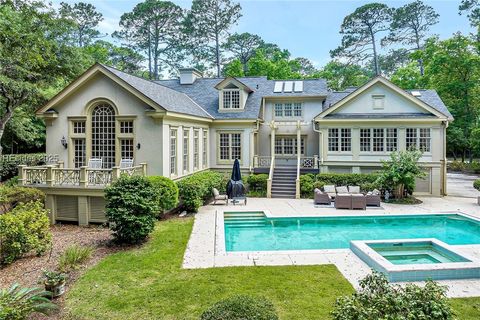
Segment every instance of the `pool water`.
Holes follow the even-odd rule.
[[[435,238],[451,245],[474,244],[480,244],[480,223],[463,215],[453,214],[394,216],[331,217],[299,218],[267,218],[261,213],[239,213],[225,212],[224,217],[224,224],[226,251],[308,250],[319,249],[332,249],[349,248],[350,241],[355,240],[409,239],[426,238]],[[421,259],[430,259],[426,256]]]
[[[367,245],[393,264],[399,265],[414,264],[433,264],[459,262],[467,262],[470,261],[452,252],[446,250],[429,242],[420,242],[416,243],[381,243],[369,244]]]

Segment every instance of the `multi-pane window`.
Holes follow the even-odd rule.
[[[85,139],[72,139],[74,151],[74,156],[73,160],[74,166],[75,168],[79,168],[85,165],[86,142]]]
[[[384,129],[382,128],[374,128],[373,131],[373,144],[372,142],[373,148],[372,152],[383,152],[384,150]]]
[[[177,170],[177,129],[171,129],[170,132],[170,172],[172,175],[176,174]]]
[[[220,160],[233,160],[237,159],[241,160],[241,133],[220,133],[219,136],[220,143],[219,146],[219,152]]]
[[[185,129],[183,132],[183,169],[184,171],[188,171],[189,167],[189,129]]]
[[[103,163],[103,168],[112,168],[115,164],[115,113],[114,109],[111,105],[104,103],[105,104],[100,104],[95,107],[92,112],[92,158],[102,159]]]
[[[76,134],[84,134],[85,132],[85,121],[74,121],[73,124],[73,133]]]
[[[133,121],[129,120],[130,121],[120,121],[120,133],[125,134],[133,134]]]
[[[208,137],[207,138],[208,131],[206,130],[203,131],[203,135],[202,156],[202,163],[204,168],[207,167],[207,157]]]
[[[275,154],[277,155],[281,155],[292,156],[297,154],[297,137],[275,137]],[[304,155],[305,153],[305,139],[306,138],[302,137],[300,146],[301,150],[301,154]]]
[[[417,147],[417,128],[407,128],[406,131],[406,148],[409,149],[416,149]]]
[[[390,152],[397,150],[398,146],[398,130],[395,128],[376,128],[370,129],[365,128],[360,130],[360,152],[383,152],[385,151]]]
[[[397,150],[397,145],[398,137],[397,129],[395,128],[387,128],[386,131],[386,151],[388,152],[392,152]]]
[[[407,149],[417,149],[423,152],[431,152],[431,132],[430,128],[406,128],[406,145]]]
[[[360,151],[365,152],[370,152],[371,150],[371,130],[369,129],[360,129]]]
[[[194,168],[197,169],[199,168],[199,132],[198,130],[194,130]]]
[[[240,107],[240,90],[233,89],[235,90],[224,90],[223,93],[223,108],[226,109],[239,109]]]
[[[329,128],[328,131],[328,151],[351,151],[351,128],[344,128],[340,129],[336,128]]]
[[[421,150],[423,152],[430,152],[431,146],[431,132],[429,128],[420,128],[419,131],[419,150]]]
[[[291,118],[292,117],[297,117],[297,118],[302,116],[303,104],[301,103],[294,103],[289,102],[285,103],[275,103],[274,106],[274,116],[278,118],[285,117]]]
[[[127,138],[125,139],[120,139],[120,143],[121,159],[134,159],[134,140],[131,138]]]

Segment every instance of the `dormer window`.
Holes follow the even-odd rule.
[[[240,90],[238,89],[223,89],[223,109],[240,109]]]

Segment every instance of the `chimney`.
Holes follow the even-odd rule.
[[[179,70],[180,84],[193,84],[197,78],[202,78],[202,73],[198,70],[195,68],[181,68]]]

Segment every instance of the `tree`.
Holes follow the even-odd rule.
[[[471,25],[475,27],[475,26],[480,28],[480,1],[478,0],[462,0],[460,5],[459,8],[460,14],[467,13],[468,18],[470,19]]]
[[[238,59],[234,59],[229,63],[224,66],[223,71],[224,76],[229,77],[241,77],[245,76],[244,67],[243,63]]]
[[[380,74],[381,72],[378,60],[377,35],[382,32],[387,31],[392,18],[392,9],[385,4],[377,3],[370,3],[358,8],[351,14],[344,18],[340,31],[342,35],[341,45],[330,53],[333,58],[345,58],[350,62],[361,63],[373,58],[375,74]]]
[[[382,40],[382,46],[400,43],[411,47],[412,50],[421,50],[424,42],[427,36],[431,26],[437,24],[439,20],[439,16],[431,6],[424,4],[422,1],[418,0],[407,4],[394,10],[392,22],[390,26],[390,34]],[[421,75],[425,74],[424,73],[422,60],[418,61]]]
[[[242,65],[244,73],[247,73],[247,64],[250,59],[255,53],[256,50],[264,43],[262,39],[257,35],[246,32],[240,34],[236,33],[228,37],[227,41],[223,45],[222,47],[233,54],[234,59],[238,59]]]
[[[217,76],[221,76],[222,54],[222,46],[228,36],[231,26],[235,24],[241,16],[241,7],[238,3],[234,3],[230,0],[193,0],[191,9],[185,22],[185,30],[186,36],[190,39],[189,43],[189,47],[194,57],[198,59],[207,61],[215,66]]]
[[[422,88],[426,87],[426,79],[420,73],[417,62],[412,62],[407,65],[403,67],[398,68],[391,76],[390,80],[398,86],[405,90],[407,89]]]
[[[62,21],[55,18],[55,12],[48,7],[42,7],[37,3],[30,5],[15,6],[10,1],[0,6],[0,64],[0,140],[2,139],[6,126],[12,118],[16,110],[23,106],[32,108],[39,100],[44,99],[44,89],[50,86],[61,78],[71,79],[82,71],[82,58],[78,51],[61,41],[65,28]],[[2,150],[0,146],[0,155]]]
[[[425,173],[418,162],[423,152],[416,150],[405,150],[401,151],[391,152],[390,159],[382,162],[382,169],[379,178],[379,182],[383,187],[393,193],[396,199],[404,199],[405,193],[412,194],[415,187],[416,178],[421,178],[425,176]]]
[[[303,77],[298,71],[301,67],[298,61],[287,59],[283,54],[283,52],[279,51],[275,52],[270,60],[266,55],[263,49],[259,49],[256,53],[250,60],[248,64],[248,72],[245,76],[267,76],[268,79],[299,79]]]
[[[309,59],[301,57],[297,57],[299,58],[295,58],[294,61],[297,62],[300,67],[297,71],[304,77],[314,74],[317,70]]]
[[[145,52],[148,58],[149,74],[150,79],[159,79],[160,71],[167,67],[171,69],[177,67],[181,56],[181,40],[182,24],[184,17],[183,9],[169,1],[151,0],[147,0],[136,5],[132,11],[122,15],[119,23],[121,30],[114,32],[113,36],[125,41],[134,51]]]
[[[72,21],[75,25],[73,37],[79,47],[83,47],[89,44],[97,38],[101,37],[100,32],[96,28],[103,19],[103,15],[97,11],[95,6],[89,3],[79,2],[72,5],[61,1],[59,12],[62,17]]]
[[[456,140],[463,142],[457,146],[464,149],[457,149],[456,153],[461,154],[463,160],[469,152],[471,160],[473,156],[470,146],[471,139],[470,138],[472,131],[479,125],[478,118],[480,114],[480,57],[476,50],[476,43],[469,37],[459,34],[455,34],[452,38],[441,41],[435,38],[429,39],[426,43],[423,51],[418,51],[413,54],[413,58],[423,60],[425,67],[425,75],[428,79],[428,86],[436,89],[440,96],[451,112],[455,119],[449,127],[448,133],[455,132]],[[451,129],[458,128],[464,132],[460,141],[458,132]]]
[[[399,68],[406,65],[410,62],[410,52],[406,49],[401,48],[399,49],[394,49],[385,54],[378,54],[378,63],[383,75],[388,77],[392,74]],[[371,69],[374,69],[373,65],[374,61],[372,60],[372,65]]]
[[[109,42],[101,40],[98,40],[91,45],[85,47],[85,51],[89,57],[91,57],[94,61],[112,66],[127,73],[136,74],[140,74],[143,68],[141,64],[145,59],[142,55],[136,52],[132,49],[124,46],[117,46]]]
[[[372,76],[370,72],[363,68],[358,65],[346,64],[336,61],[331,61],[321,69],[321,70],[311,76],[315,77],[327,79],[328,87],[334,90],[340,91],[352,86],[360,86],[367,82]]]

